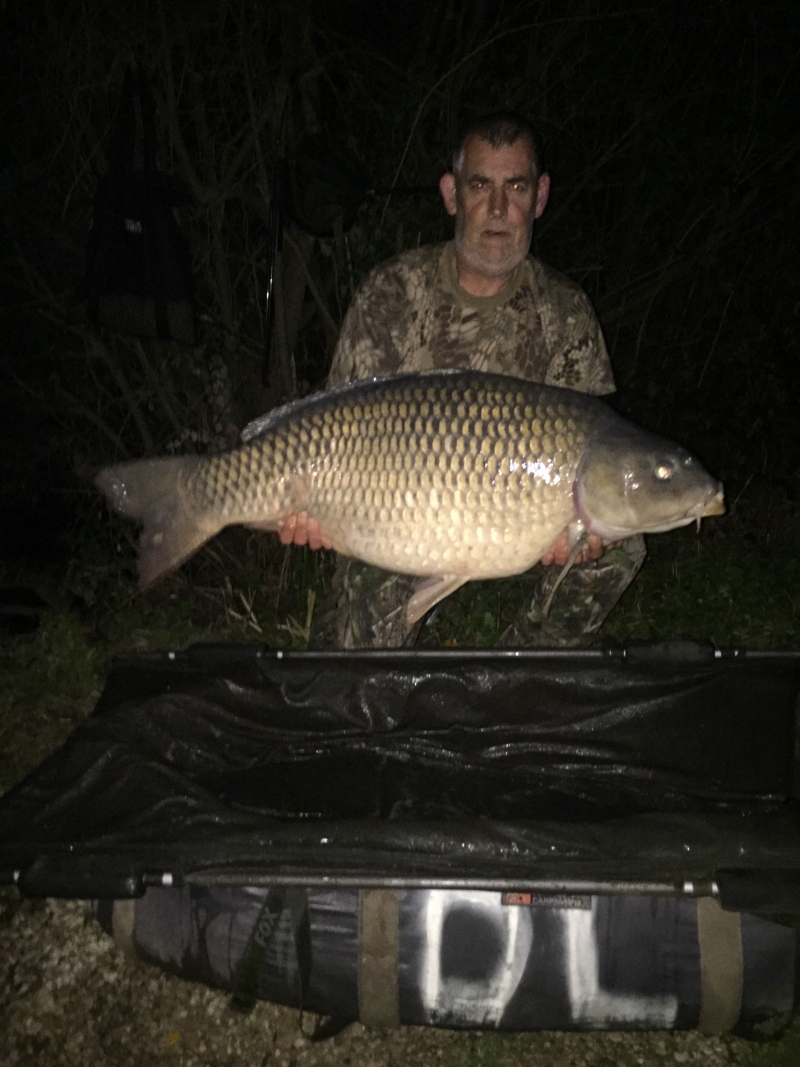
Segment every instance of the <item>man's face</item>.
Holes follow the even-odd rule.
[[[544,211],[549,191],[549,177],[546,173],[537,179],[532,166],[532,148],[527,138],[521,137],[512,144],[494,148],[487,142],[474,135],[467,140],[461,175],[445,174],[439,184],[447,212],[456,217],[455,236],[456,252],[460,267],[487,279],[503,278],[511,274],[528,253],[534,221]]]

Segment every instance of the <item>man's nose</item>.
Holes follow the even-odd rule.
[[[499,218],[505,217],[507,210],[507,197],[504,185],[494,186],[490,189],[489,200],[489,213],[492,217]]]

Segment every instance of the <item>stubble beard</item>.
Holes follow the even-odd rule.
[[[509,277],[526,257],[529,251],[532,235],[533,223],[528,226],[523,244],[513,249],[501,260],[489,258],[480,247],[468,242],[466,222],[459,221],[455,228],[454,242],[457,260],[473,272],[485,278],[494,280]]]

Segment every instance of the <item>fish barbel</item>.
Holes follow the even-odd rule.
[[[503,376],[470,371],[446,371],[358,381],[280,407],[252,423],[242,432],[242,446],[220,454],[146,459],[109,467],[100,472],[96,483],[116,511],[144,523],[139,549],[139,577],[144,587],[181,564],[226,525],[241,524],[274,532],[291,512],[305,511],[318,521],[337,551],[383,568],[426,578],[408,604],[410,623],[466,581],[515,575],[532,567],[568,527],[572,539],[595,533],[608,543],[634,534],[664,531],[724,512],[722,487],[687,450],[626,422],[598,397]]]

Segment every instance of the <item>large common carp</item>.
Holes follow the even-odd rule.
[[[242,432],[242,446],[224,453],[136,461],[103,469],[96,482],[116,511],[143,522],[138,570],[144,587],[183,562],[227,524],[241,524],[276,531],[290,512],[306,511],[318,521],[336,550],[386,569],[430,578],[408,602],[410,623],[466,581],[518,574],[536,564],[564,530],[597,534],[608,543],[634,534],[665,531],[724,511],[722,488],[686,450],[625,421],[601,400],[584,394],[498,375],[457,371],[359,381],[293,402],[258,419]]]

